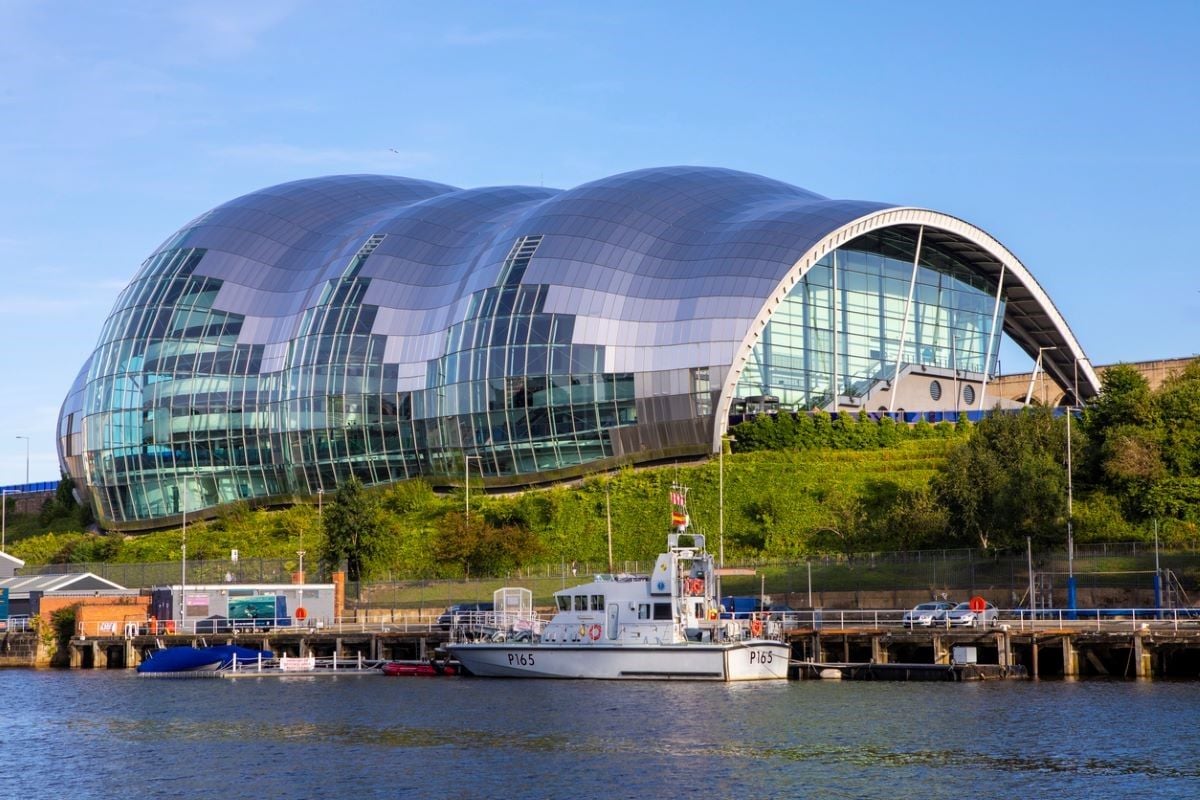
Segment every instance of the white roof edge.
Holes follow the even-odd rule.
[[[997,258],[1011,277],[1032,296],[1052,324],[1054,340],[1062,346],[1061,360],[1077,365],[1080,377],[1096,395],[1099,391],[1099,379],[1086,355],[1057,309],[1029,271],[1011,251],[985,231],[956,217],[924,208],[901,206],[882,209],[844,223],[814,243],[782,278],[764,302],[737,349],[728,372],[724,378],[717,406],[711,450],[718,453],[728,424],[728,410],[744,365],[771,316],[798,280],[826,254],[867,233],[899,225],[920,225],[948,232],[974,244]],[[1030,356],[1038,354],[1036,346]]]

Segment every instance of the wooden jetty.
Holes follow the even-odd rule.
[[[886,665],[891,664],[952,666],[954,648],[972,649],[977,666],[993,665],[1007,674],[1018,674],[1017,666],[1030,678],[1116,677],[1121,678],[1200,678],[1200,624],[1139,622],[1136,627],[1120,622],[1098,624],[1094,621],[1073,624],[1001,625],[992,628],[947,630],[922,628],[914,630],[895,626],[849,625],[840,627],[794,628],[787,632],[796,660],[813,663]]]
[[[893,621],[831,621],[828,614],[820,625],[785,625],[784,633],[796,662],[835,665],[906,665],[906,670],[873,670],[870,675],[905,674],[911,680],[919,679],[916,666],[953,667],[955,648],[970,648],[977,671],[987,666],[1006,676],[1026,675],[1031,678],[1064,678],[1087,677],[1200,679],[1200,621],[1170,620],[1008,621],[990,628],[906,628]],[[446,641],[449,633],[427,624],[391,626],[352,625],[201,636],[180,634],[153,636],[74,637],[67,645],[71,668],[135,668],[145,653],[160,646],[238,643],[294,657],[382,660],[424,660]],[[11,642],[14,654],[18,643]]]

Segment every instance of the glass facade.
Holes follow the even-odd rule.
[[[952,254],[924,243],[915,275],[913,265],[918,239],[918,229],[898,227],[866,234],[824,256],[804,275],[771,317],[738,383],[738,397],[773,396],[787,409],[827,408],[833,401],[835,380],[838,396],[863,397],[879,382],[891,380],[907,366],[925,365],[978,374],[984,373],[986,358],[999,352],[1000,329],[992,330],[996,288]],[[1004,304],[1002,299],[995,319],[1003,320]]]
[[[721,169],[672,166],[612,176],[565,191],[535,187],[467,189],[393,176],[329,176],[271,187],[231,201],[191,221],[153,252],[118,299],[61,410],[59,456],[108,528],[157,528],[230,502],[285,503],[335,487],[350,474],[375,485],[423,475],[436,485],[461,484],[465,468],[494,485],[529,485],[623,464],[712,453],[721,398],[739,369],[738,395],[770,394],[807,407],[828,395],[835,376],[844,390],[889,376],[903,341],[901,361],[982,371],[991,335],[994,287],[945,247],[926,245],[915,285],[911,285],[915,225],[884,224],[832,252],[822,244],[832,232],[893,209],[885,204],[830,199],[768,178]],[[744,343],[766,314],[769,322],[749,354]],[[800,262],[819,250],[827,253],[798,279]],[[907,332],[900,336],[910,287],[914,296]]]
[[[544,307],[549,285],[519,283],[541,240],[541,235],[519,238],[501,270],[498,285],[472,294],[465,320],[449,328],[445,355],[430,363],[423,400],[424,416],[440,421],[434,433],[443,471],[455,470],[463,455],[478,457],[478,469],[485,475],[531,475],[603,459],[614,455],[607,430],[637,422],[632,373],[604,373],[604,346],[573,343],[575,315],[546,313]]]

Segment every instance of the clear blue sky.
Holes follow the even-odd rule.
[[[723,166],[763,174],[830,196],[926,206],[978,224],[1008,246],[1047,289],[1095,364],[1192,355],[1199,350],[1200,276],[1196,257],[1200,191],[1200,2],[937,3],[523,2],[437,3],[204,0],[73,2],[0,1],[0,377],[0,484],[24,482],[25,436],[30,436],[32,481],[58,478],[54,432],[59,405],[119,292],[151,250],[191,218],[240,194],[284,181],[323,174],[373,172],[407,175],[463,186],[534,184],[565,187],[640,167],[682,164]],[[1009,352],[1001,357],[1006,373],[1029,367]]]

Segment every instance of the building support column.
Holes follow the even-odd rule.
[[[994,303],[991,326],[989,334],[987,351],[983,368],[983,374],[978,409],[982,411],[986,410],[986,398],[988,381],[990,373],[994,342],[996,341],[996,327],[1000,303],[1002,296],[1006,265],[1002,263]]]
[[[836,416],[839,410],[839,400],[841,392],[839,384],[839,349],[838,345],[839,331],[839,318],[838,253],[837,249],[834,249],[831,260],[832,264],[832,311],[833,315],[832,322],[832,395],[833,399],[832,414]]]
[[[908,296],[906,303],[900,338],[898,345],[890,390],[889,405],[888,411],[892,413],[895,409],[895,400],[898,390],[903,354],[906,341],[907,333],[919,270],[919,262],[923,239],[924,226],[920,225],[914,255]]]
[[[1031,661],[1032,671],[1031,676],[1034,680],[1039,678],[1039,645],[1036,634],[1031,634]]]

